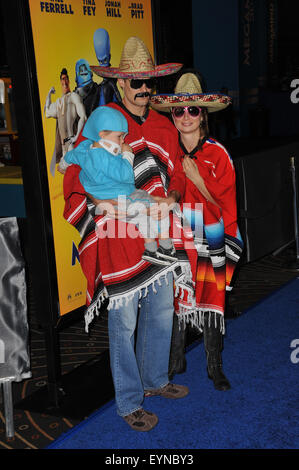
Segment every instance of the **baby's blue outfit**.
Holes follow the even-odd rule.
[[[127,221],[135,224],[145,238],[156,238],[158,234],[161,230],[159,222],[151,220],[151,224],[149,226],[149,219],[146,214],[142,213],[143,208],[148,207],[154,202],[151,196],[145,190],[136,189],[135,185],[133,168],[128,160],[119,155],[113,155],[103,148],[96,147],[92,147],[93,141],[88,139],[81,142],[77,147],[72,150],[68,151],[64,157],[64,161],[68,164],[75,164],[80,165],[81,169],[79,176],[80,181],[86,192],[90,194],[97,199],[103,200],[108,199],[116,199],[120,196],[124,196],[125,208],[129,217]],[[96,214],[102,213],[96,209]]]
[[[68,164],[76,164],[80,166],[81,170],[79,176],[80,181],[86,192],[98,199],[114,199],[121,195],[128,196],[136,190],[135,185],[133,168],[129,161],[123,158],[122,155],[113,155],[103,148],[91,147],[93,142],[88,139],[83,141],[75,148],[65,154],[64,159]]]

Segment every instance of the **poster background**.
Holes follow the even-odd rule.
[[[79,234],[63,217],[64,204],[63,191],[63,177],[57,170],[54,177],[50,174],[49,167],[53,152],[55,140],[56,119],[44,117],[44,105],[50,88],[54,86],[56,92],[52,97],[52,103],[61,96],[60,73],[64,66],[68,71],[71,91],[75,89],[76,85],[75,76],[75,64],[80,58],[88,61],[90,65],[98,65],[93,43],[93,35],[96,29],[103,28],[107,30],[110,36],[111,52],[111,66],[118,66],[124,43],[131,36],[138,36],[143,40],[154,58],[151,0],[146,0],[142,2],[133,2],[129,0],[122,0],[118,2],[103,0],[69,0],[65,1],[51,0],[47,2],[40,2],[36,0],[29,0],[36,65],[46,157],[56,263],[60,310],[60,314],[63,315],[85,305],[86,295],[86,282],[81,270],[78,260],[74,255],[80,240]],[[50,4],[58,5],[57,9],[74,13],[50,13]],[[92,79],[99,84],[103,80],[94,74]],[[108,10],[118,16],[107,16]],[[132,9],[136,12],[132,18]]]

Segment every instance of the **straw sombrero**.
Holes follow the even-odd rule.
[[[126,42],[123,49],[120,61],[119,68],[111,67],[91,66],[91,69],[98,75],[102,77],[119,78],[145,78],[165,76],[177,72],[184,65],[177,63],[169,63],[156,66],[154,64],[148,49],[142,40],[137,37],[130,37]]]
[[[226,95],[214,93],[203,93],[201,85],[197,77],[192,73],[185,73],[180,78],[177,83],[174,94],[163,94],[151,95],[150,103],[153,108],[159,111],[170,112],[172,107],[194,106],[205,107],[211,112],[219,111],[227,107],[231,102],[231,98]]]

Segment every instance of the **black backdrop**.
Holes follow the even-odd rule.
[[[295,161],[299,162],[299,141],[239,157],[234,159],[237,183],[237,198],[240,230],[245,244],[245,252],[243,256],[243,262],[251,262],[285,246],[294,240],[294,193],[292,185],[292,178],[290,158],[298,156]]]

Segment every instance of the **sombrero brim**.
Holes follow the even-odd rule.
[[[206,107],[209,113],[219,111],[226,108],[232,101],[230,97],[226,95],[218,94],[206,94],[168,94],[152,95],[150,102],[151,106],[155,109],[159,111],[167,112],[171,112],[171,108],[174,107],[192,106]]]
[[[127,72],[118,68],[112,67],[90,66],[91,70],[97,75],[102,77],[115,78],[130,78],[128,79],[137,78],[142,78],[159,77],[172,74],[177,72],[182,68],[183,64],[177,63],[169,63],[156,66],[152,70],[144,71],[129,71]]]

